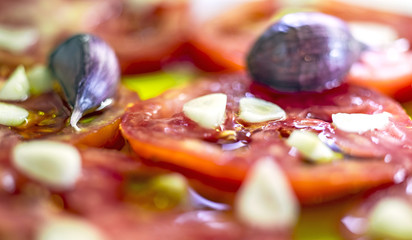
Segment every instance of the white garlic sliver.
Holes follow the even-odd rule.
[[[237,216],[244,222],[250,225],[264,229],[274,229],[288,227],[292,227],[296,222],[298,217],[299,207],[298,202],[290,185],[285,175],[272,158],[264,158],[257,161],[251,169],[236,198],[235,209]]]
[[[102,232],[96,227],[92,224],[84,220],[71,217],[61,217],[59,218],[53,219],[45,223],[38,231],[36,238],[36,240],[102,240],[106,239]]]
[[[289,146],[296,148],[304,157],[311,161],[318,163],[326,163],[341,158],[341,154],[335,152],[322,142],[316,134],[308,131],[294,130],[290,135],[286,142]]]
[[[239,110],[240,108],[239,118],[246,122],[253,123],[263,122],[273,120],[277,120],[285,118],[286,114],[284,110],[277,105],[273,103],[257,98],[242,98],[239,102]]]
[[[32,140],[34,141],[25,142],[18,144],[13,150],[13,155],[12,162],[17,169],[29,177],[52,187],[60,189],[70,188],[74,185],[80,176],[81,170],[81,157],[79,152],[74,146],[64,143],[55,141],[43,140]]]
[[[0,26],[0,49],[2,49],[14,53],[21,53],[25,51],[30,47],[34,45],[38,40],[39,35],[37,31],[33,28],[22,28],[18,29],[4,26]]]
[[[373,130],[381,130],[385,128],[389,123],[389,117],[391,114],[385,112],[383,113],[372,114],[352,113],[342,113],[332,114],[332,118],[333,124],[339,129],[346,132],[350,132],[362,134],[362,133]]]
[[[18,126],[24,123],[29,115],[29,112],[25,109],[21,107],[11,104],[4,103],[0,102],[0,123],[1,125],[12,126]]]
[[[22,65],[18,66],[1,88],[0,91],[0,100],[17,101],[23,101],[29,97],[30,93],[30,89],[29,82],[26,75],[24,67]]]
[[[183,107],[183,111],[184,115],[201,126],[205,128],[213,129],[224,123],[225,119],[225,115],[227,99],[226,95],[222,93],[213,93],[215,94],[210,94],[193,99],[185,103]]]
[[[407,240],[412,239],[412,207],[411,203],[404,200],[400,198],[392,197],[389,197],[382,199],[375,205],[370,214],[368,220],[368,226],[367,233],[375,239],[386,239]]]
[[[50,71],[46,66],[42,65],[37,65],[30,69],[27,73],[27,77],[29,82],[30,88],[30,92],[35,95],[41,94],[46,92],[52,90],[53,84],[53,80],[52,75]]]

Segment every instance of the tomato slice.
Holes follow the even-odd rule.
[[[316,2],[314,7],[320,11],[329,14],[336,16],[346,21],[350,21],[373,22],[388,25],[392,27],[398,32],[399,36],[407,39],[412,43],[412,34],[410,30],[409,30],[412,23],[412,17],[405,14],[391,12],[388,10],[386,11],[381,8],[382,10],[372,7],[367,7],[363,4],[354,5],[341,0],[333,0],[329,1],[320,1]]]
[[[372,88],[396,99],[401,102],[412,100],[412,52],[398,52],[396,51],[380,52],[369,51],[362,54],[361,59],[353,65],[348,76],[348,82]]]
[[[110,19],[95,27],[92,31],[107,41],[114,49],[119,59],[123,74],[130,74],[148,72],[158,70],[176,54],[181,46],[185,41],[186,25],[188,21],[186,17],[188,1],[166,1],[144,2],[134,1],[122,1],[122,10],[118,16]]]
[[[127,105],[136,102],[139,98],[136,93],[129,90],[124,87],[120,87],[112,105],[107,107],[101,111],[85,116],[78,124],[82,131],[76,131],[68,125],[67,120],[70,115],[70,109],[56,92],[51,92],[32,97],[25,101],[20,103],[15,102],[13,103],[26,109],[30,112],[27,122],[19,126],[11,128],[14,132],[19,134],[21,138],[28,140],[30,139],[45,138],[63,141],[79,146],[108,147],[115,148],[119,148],[125,143],[119,132],[120,117],[124,112]]]
[[[245,65],[245,57],[248,51],[257,37],[269,24],[269,20],[273,15],[278,7],[276,1],[264,0],[262,1],[252,1],[244,3],[215,18],[196,27],[189,42],[188,52],[194,64],[202,70],[215,72],[224,71],[234,71],[244,69]]]
[[[154,200],[149,197],[143,202],[127,198],[128,191],[138,191],[143,188],[146,180],[168,171],[145,166],[126,154],[114,150],[89,148],[81,150],[83,162],[83,174],[73,189],[60,194],[65,204],[65,209],[77,215],[90,221],[102,229],[109,239],[134,239],[139,236],[149,240],[162,239],[215,239],[234,240],[243,238],[252,239],[290,239],[290,232],[286,229],[280,229],[273,231],[263,231],[245,226],[238,221],[234,215],[229,212],[203,208],[192,206],[189,199],[183,206],[178,206],[172,209],[164,210],[158,209],[154,210],[144,206],[152,203]],[[127,182],[135,180],[136,187],[132,190]],[[162,198],[161,194],[157,198]]]
[[[119,131],[120,118],[124,112],[127,105],[139,101],[138,95],[134,92],[129,90],[122,86],[120,86],[113,104],[100,112],[95,113],[85,117],[79,122],[78,126],[82,130],[79,132],[68,125],[55,135],[47,136],[49,138],[68,142],[77,146],[102,147],[120,149],[124,144],[124,140]]]
[[[229,191],[235,191],[239,187],[253,162],[268,155],[282,166],[300,200],[304,203],[320,202],[350,194],[382,184],[394,181],[394,176],[400,171],[410,171],[409,162],[412,156],[405,146],[412,146],[412,133],[409,127],[411,121],[402,108],[395,102],[375,92],[355,86],[347,85],[321,93],[279,94],[250,82],[246,76],[232,75],[212,80],[201,80],[196,84],[181,90],[170,91],[158,97],[137,103],[126,111],[120,126],[123,134],[135,152],[139,156],[160,166],[175,169],[215,187]],[[291,154],[291,148],[286,145],[285,139],[293,129],[306,129],[317,133],[334,143],[345,155],[344,160],[336,161],[331,164],[307,164],[301,156]],[[219,129],[206,130],[185,117],[182,111],[183,104],[189,100],[213,92],[222,92],[228,94],[227,116],[225,124]],[[374,113],[384,111],[393,115],[393,126],[384,131],[375,131],[362,135],[344,132],[331,126],[331,114],[340,112],[351,113]],[[251,94],[276,103],[286,111],[289,116],[285,120],[255,124],[244,124],[237,116],[239,98]]]

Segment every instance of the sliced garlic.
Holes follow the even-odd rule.
[[[0,123],[1,125],[12,126],[18,126],[24,123],[26,120],[29,114],[29,112],[25,109],[21,107],[12,104],[2,103],[0,101]]]
[[[29,81],[28,80],[25,71],[24,67],[21,64],[20,66],[16,68],[16,69],[5,83],[0,90],[0,100],[18,101],[22,101],[28,98],[30,93]]]
[[[44,140],[34,140],[34,141],[19,143],[13,150],[13,155],[12,162],[17,169],[31,178],[55,188],[62,189],[71,187],[75,184],[81,173],[81,157],[78,151],[74,146],[60,142]]]
[[[295,130],[290,135],[286,142],[290,146],[295,148],[306,158],[311,161],[318,163],[327,163],[342,157],[341,154],[337,153],[330,149],[327,145],[322,142],[316,134],[307,131]]]
[[[390,114],[385,112],[384,113],[372,114],[352,113],[350,114],[346,113],[342,113],[332,114],[332,120],[334,125],[340,130],[348,132],[352,132],[361,134],[368,131],[375,130],[381,130],[385,128],[389,122],[389,118]]]
[[[37,233],[36,240],[91,240],[102,240],[106,239],[103,233],[96,227],[91,223],[84,220],[72,217],[60,217],[49,221],[40,228]]]
[[[255,98],[242,98],[239,103],[240,112],[239,114],[239,118],[246,122],[255,123],[282,119],[286,117],[285,111],[277,105],[273,103],[261,99]]]
[[[227,99],[227,95],[220,93],[215,93],[193,99],[185,103],[183,107],[183,113],[190,119],[194,121],[203,127],[211,129],[215,128],[224,123],[225,119],[225,115]]]
[[[185,201],[188,194],[188,183],[185,177],[179,174],[175,173],[166,174],[157,176],[150,180],[150,187],[153,191],[157,193],[153,201],[156,206],[161,209],[183,203]]]
[[[367,233],[371,236],[378,239],[386,239],[407,240],[412,239],[412,204],[400,198],[391,197],[387,197],[379,201],[370,214],[368,219],[369,221]]]
[[[30,89],[30,93],[36,95],[44,93],[51,90],[53,86],[53,81],[51,73],[47,67],[43,65],[37,65],[28,71],[27,76],[29,83]]]
[[[235,208],[236,213],[240,220],[253,226],[264,229],[273,229],[293,226],[297,220],[299,209],[298,202],[285,175],[276,163],[270,158],[264,158],[257,161],[251,169],[246,179],[236,197]]]
[[[14,53],[21,53],[23,52],[33,45],[38,41],[38,33],[35,29],[31,28],[26,28],[18,29],[4,26],[0,26],[0,48]]]

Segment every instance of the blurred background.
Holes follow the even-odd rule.
[[[82,32],[91,32],[105,39],[116,51],[124,74],[134,74],[158,70],[174,61],[188,61],[205,71],[224,71],[241,69],[244,65],[244,56],[252,42],[277,15],[292,11],[313,10],[331,14],[351,22],[374,23],[381,32],[385,32],[384,41],[389,41],[395,38],[405,38],[412,41],[412,31],[408,31],[412,22],[412,7],[409,1],[400,0],[384,1],[363,0],[359,1],[351,0],[291,0],[176,0],[23,0],[1,0],[0,5],[0,65],[13,67],[20,64],[29,66],[47,61],[48,55],[55,46],[70,35]]]

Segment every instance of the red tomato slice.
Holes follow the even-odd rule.
[[[351,70],[348,76],[348,82],[375,89],[402,102],[412,100],[412,52],[375,52],[372,51],[363,53],[360,60],[352,66]]]
[[[18,195],[0,195],[0,214],[8,217],[2,217],[0,220],[0,236],[4,239],[22,240],[27,239],[34,239],[38,230],[55,211],[46,197],[33,194],[20,194]]]
[[[189,43],[188,53],[195,65],[201,69],[207,71],[217,72],[222,71],[234,71],[244,69],[245,65],[245,58],[254,41],[257,37],[269,24],[269,20],[274,14],[278,6],[276,1],[266,0],[261,1],[253,1],[245,3],[199,26],[196,25]]]
[[[250,88],[250,80],[241,76],[220,77],[214,81],[203,80],[192,86],[182,90],[169,91],[159,97],[137,103],[128,109],[121,122],[121,131],[133,149],[140,157],[154,162],[161,166],[175,169],[221,189],[235,191],[243,180],[251,164],[260,158],[269,156],[282,166],[300,200],[304,203],[310,203],[328,200],[394,181],[394,177],[399,170],[411,171],[409,162],[412,156],[403,146],[412,146],[412,133],[409,128],[411,121],[402,108],[395,102],[381,95],[366,89],[347,85],[319,94],[314,93],[296,94],[280,94],[267,90],[261,90],[257,87]],[[306,129],[317,133],[329,139],[345,153],[345,159],[328,164],[307,164],[301,156],[290,154],[290,148],[285,144],[285,139],[293,129]],[[217,130],[204,129],[183,115],[182,106],[186,101],[213,92],[222,92],[228,94],[227,119],[223,127]],[[385,131],[375,131],[362,135],[344,132],[334,128],[330,123],[331,113],[372,113],[387,111],[393,115],[393,126]],[[251,94],[255,95],[278,104],[288,113],[288,118],[284,120],[257,124],[244,124],[237,116],[239,98]],[[383,159],[389,155],[393,158],[389,163]]]
[[[388,25],[392,27],[398,32],[399,36],[407,39],[412,43],[412,32],[410,31],[410,27],[412,23],[412,17],[406,15],[398,14],[387,11],[373,9],[358,5],[353,5],[340,0],[339,1],[333,0],[328,1],[317,1],[314,7],[320,11],[329,14],[336,16],[346,21],[351,21],[374,22]]]
[[[65,204],[66,209],[90,221],[102,229],[109,239],[135,239],[137,235],[142,239],[152,240],[161,239],[179,240],[184,239],[212,239],[233,240],[245,238],[250,239],[270,239],[283,240],[290,239],[290,231],[283,229],[268,232],[247,227],[240,223],[233,214],[223,211],[208,209],[200,209],[188,203],[183,206],[167,211],[156,210],[145,208],[143,203],[134,202],[126,197],[128,191],[139,191],[135,189],[128,189],[127,183],[133,179],[137,181],[141,189],[146,179],[166,171],[147,167],[134,159],[118,151],[88,148],[81,151],[83,162],[83,173],[74,189],[60,194]]]
[[[61,97],[56,92],[51,92],[37,96],[32,97],[25,101],[20,103],[13,103],[26,109],[30,112],[28,121],[22,125],[12,128],[12,130],[26,140],[40,138],[45,138],[68,142],[77,146],[109,147],[116,148],[120,148],[125,143],[119,132],[120,117],[123,113],[126,106],[139,100],[139,98],[136,93],[129,90],[124,87],[120,87],[112,105],[107,107],[103,110],[86,116],[77,125],[83,130],[77,131],[67,124],[67,120],[70,115],[70,109],[63,101]]]
[[[114,49],[119,59],[123,74],[130,74],[147,72],[161,69],[162,65],[171,60],[185,41],[186,27],[188,21],[186,16],[187,12],[187,1],[166,1],[156,1],[156,3],[145,2],[132,4],[132,1],[122,1],[122,10],[119,15],[104,22],[92,30],[96,34],[108,42]]]

